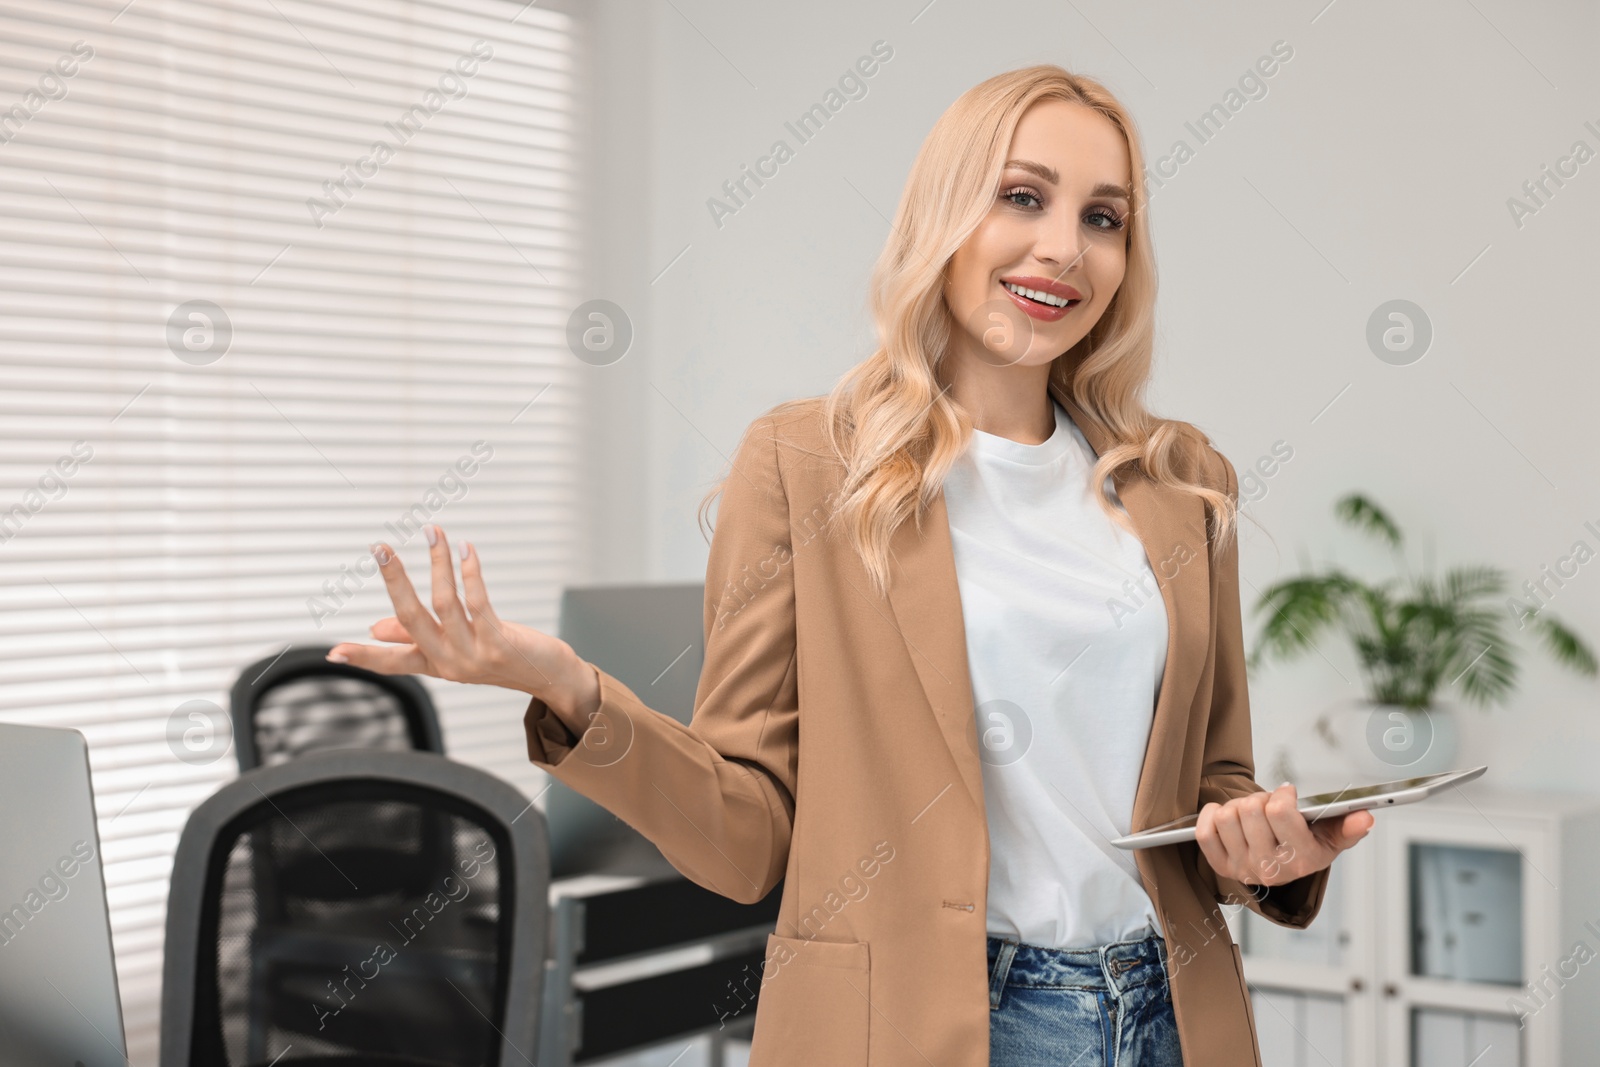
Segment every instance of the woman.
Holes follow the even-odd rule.
[[[1303,929],[1319,911],[1332,859],[1367,833],[1369,812],[1307,826],[1288,783],[1269,793],[1255,782],[1239,603],[1234,468],[1191,424],[1152,416],[1139,399],[1150,372],[1155,281],[1137,134],[1126,111],[1099,84],[1047,64],[996,76],[968,91],[940,118],[917,157],[872,286],[881,347],[825,396],[781,403],[753,422],[736,452],[709,552],[702,670],[691,727],[650,709],[622,683],[554,637],[496,618],[471,544],[460,546],[468,613],[457,600],[447,539],[430,527],[434,618],[421,606],[398,560],[375,546],[396,610],[372,635],[405,648],[340,644],[333,654],[382,673],[418,673],[530,692],[525,724],[531,760],[643,832],[688,879],[741,902],[759,901],[782,880],[781,917],[767,945],[751,1061],[754,1066],[1099,1064],[1228,1067],[1260,1062],[1243,970],[1218,905],[1240,903],[1277,924]],[[1109,838],[1199,811],[1197,842],[1126,853]]]

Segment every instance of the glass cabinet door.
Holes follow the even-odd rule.
[[[1407,845],[1411,943],[1410,974],[1420,976],[1464,981],[1522,985],[1523,905],[1521,857],[1516,851],[1413,841]]]
[[[1362,1056],[1346,1054],[1346,999],[1341,996],[1257,987],[1250,991],[1263,1067],[1358,1067],[1362,1062]]]
[[[1561,1004],[1524,1026],[1514,1006],[1537,964],[1529,956],[1533,944],[1548,944],[1555,931],[1556,886],[1538,872],[1554,870],[1554,843],[1546,821],[1484,803],[1452,809],[1446,801],[1433,810],[1424,805],[1394,815],[1383,843],[1379,898],[1393,904],[1379,909],[1380,1029],[1386,1053],[1379,1060],[1397,1067],[1431,1067],[1452,1063],[1460,1067],[1521,1067],[1566,1064],[1550,1056],[1559,1035]]]
[[[1411,1067],[1518,1067],[1525,1062],[1520,1030],[1515,1019],[1507,1016],[1416,1007],[1411,1012],[1411,1046],[1413,1053]]]

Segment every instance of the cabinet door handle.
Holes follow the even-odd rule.
[[[1364,980],[1358,976],[1351,978],[1350,985],[1351,990],[1355,992],[1360,992],[1364,990],[1365,986]]]
[[[1394,997],[1399,994],[1399,990],[1396,984],[1392,983],[1385,983],[1384,988],[1384,995],[1387,997]]]

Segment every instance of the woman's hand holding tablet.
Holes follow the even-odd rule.
[[[1199,813],[1113,840],[1113,844],[1127,850],[1195,840],[1215,873],[1251,885],[1281,885],[1329,866],[1338,853],[1353,846],[1366,835],[1376,820],[1369,809],[1414,802],[1480,776],[1487,768],[1483,767],[1345,789],[1296,800],[1295,787],[1290,783],[1229,800],[1226,804],[1208,802]]]

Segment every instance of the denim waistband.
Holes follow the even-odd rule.
[[[1115,942],[1099,946],[1079,949],[1055,949],[989,936],[987,946],[992,997],[1005,985],[1038,988],[1075,988],[1103,990],[1119,994],[1142,985],[1167,982],[1165,941],[1157,932],[1141,938]]]

